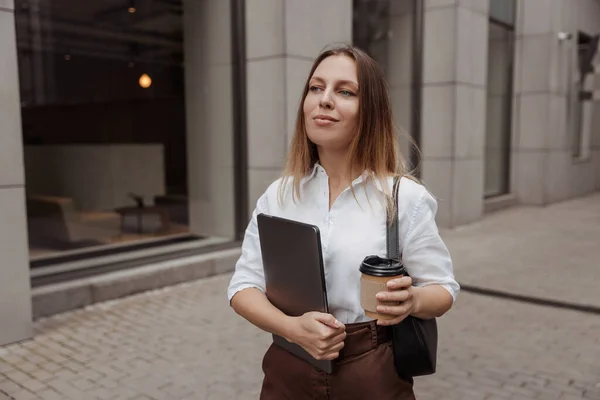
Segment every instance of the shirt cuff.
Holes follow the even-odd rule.
[[[231,300],[234,296],[236,294],[241,291],[245,289],[252,288],[256,288],[260,290],[261,292],[265,293],[265,291],[263,288],[256,284],[246,283],[247,284],[242,284],[231,287],[228,290],[228,300],[231,305]]]
[[[452,297],[454,303],[460,291],[460,288],[457,282],[455,285],[449,284],[444,284],[433,282],[424,282],[416,285],[415,286],[419,287],[423,287],[431,285],[437,285],[442,287],[448,291]]]

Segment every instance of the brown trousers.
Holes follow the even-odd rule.
[[[394,365],[390,330],[386,327],[378,327],[375,322],[357,324],[350,324],[346,326],[347,335],[344,347],[337,360],[332,374],[327,374],[276,345],[272,344],[264,356],[263,363],[264,380],[260,400],[300,400],[304,399],[319,400],[360,400],[371,398],[379,400],[414,400],[413,385],[397,376]]]

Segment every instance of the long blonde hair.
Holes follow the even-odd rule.
[[[368,55],[359,49],[351,46],[343,46],[324,51],[315,59],[305,84],[301,101],[298,108],[294,134],[280,186],[279,198],[282,203],[289,178],[293,180],[293,190],[292,197],[294,201],[300,198],[300,181],[310,173],[319,159],[316,145],[307,136],[303,104],[309,90],[309,82],[319,64],[328,57],[342,55],[349,57],[355,61],[357,69],[359,110],[358,115],[358,130],[350,145],[347,161],[353,177],[357,173],[368,173],[367,180],[379,180],[387,196],[388,216],[393,205],[391,193],[385,184],[386,178],[406,175],[406,161],[401,152],[396,136],[388,90],[384,75],[378,64]]]

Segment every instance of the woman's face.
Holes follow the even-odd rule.
[[[319,64],[309,82],[309,90],[303,105],[306,130],[309,139],[319,147],[329,150],[347,150],[357,130],[358,112],[359,108],[358,99],[358,84],[356,64],[354,60],[344,55],[337,55],[326,58]]]

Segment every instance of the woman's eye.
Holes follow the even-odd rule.
[[[311,92],[317,92],[321,90],[321,88],[317,86],[311,86],[310,89]]]
[[[339,92],[342,96],[347,97],[352,96],[355,94],[347,90],[342,90]]]

